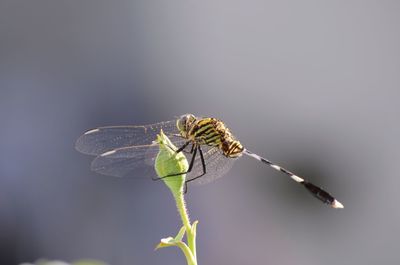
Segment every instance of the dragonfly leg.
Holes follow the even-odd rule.
[[[185,144],[178,149],[176,150],[169,145],[167,145],[170,150],[171,148],[171,150],[176,152],[177,153],[181,152],[185,153],[189,153],[188,151],[184,150],[190,143],[192,141],[187,141]],[[191,155],[193,151],[193,145],[191,150],[190,153]]]
[[[176,149],[176,153],[182,152],[192,141],[187,141],[186,143],[177,150]],[[192,148],[193,151],[194,146],[193,148],[194,144],[193,143]],[[190,152],[192,153],[192,151]]]
[[[185,172],[171,174],[161,177],[155,178],[151,178],[154,180],[158,180],[163,179],[169,177],[177,176],[189,173],[192,171],[196,155],[197,155],[197,147],[193,147],[196,145],[194,143],[192,147],[193,152],[191,160],[189,166],[188,170]],[[184,146],[185,147],[191,142],[186,142]],[[202,157],[202,152],[201,155]]]
[[[195,145],[192,145],[191,150],[190,151],[182,150],[183,153],[188,154],[193,154]]]
[[[186,181],[185,184],[185,193],[187,190],[187,183],[199,178],[205,175],[206,173],[206,166],[202,150],[200,146],[198,146],[197,149],[199,150],[202,166],[203,172],[202,174],[191,179]]]

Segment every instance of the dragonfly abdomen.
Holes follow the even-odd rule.
[[[226,141],[222,143],[221,148],[221,149],[226,157],[231,158],[237,158],[241,156],[243,152],[244,148],[239,141],[235,140],[227,139]]]

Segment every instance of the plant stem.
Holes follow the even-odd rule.
[[[179,193],[174,195],[177,207],[179,213],[183,224],[186,230],[186,234],[188,246],[192,253],[194,260],[194,265],[197,265],[196,246],[195,238],[195,234],[191,225],[190,222],[189,216],[187,211],[183,192],[179,192]]]
[[[191,250],[185,243],[181,242],[176,242],[177,246],[182,250],[186,258],[187,262],[188,265],[197,265],[197,263],[196,259],[193,255],[192,251]]]

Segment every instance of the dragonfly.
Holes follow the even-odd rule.
[[[227,173],[237,159],[243,156],[248,156],[273,168],[305,188],[316,198],[334,208],[344,208],[343,204],[326,191],[301,177],[261,156],[254,153],[245,148],[223,121],[216,118],[206,117],[197,117],[192,114],[184,114],[178,118],[168,121],[145,125],[107,126],[89,130],[79,137],[75,146],[78,151],[95,157],[91,164],[91,169],[101,174],[120,177],[133,176],[156,176],[154,165],[155,159],[159,151],[159,147],[155,140],[161,130],[167,135],[173,144],[177,146],[176,153],[183,152],[190,162],[187,172],[169,175],[163,177],[172,177],[177,175],[186,174],[186,183],[206,184],[213,181]]]

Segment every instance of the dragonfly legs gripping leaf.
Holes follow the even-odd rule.
[[[203,152],[200,146],[197,146],[197,148],[199,152],[201,160],[203,172],[202,174],[193,178],[190,178],[192,179],[186,181],[185,183],[187,186],[187,183],[197,179],[205,175],[206,173],[206,166],[204,158]],[[192,160],[194,160],[193,157]]]
[[[183,152],[186,147],[191,143],[192,143],[192,145],[190,153],[192,155],[188,170],[185,172],[175,173],[160,177],[155,178],[151,178],[156,181],[160,180],[165,178],[174,177],[190,173],[192,171],[197,153],[197,151],[199,152],[202,165],[203,172],[200,175],[185,181],[185,188],[184,192],[187,193],[187,183],[199,178],[205,175],[206,173],[206,166],[204,156],[201,147],[195,143],[191,141],[187,141],[186,143],[182,145],[179,149],[176,150],[176,153]]]

